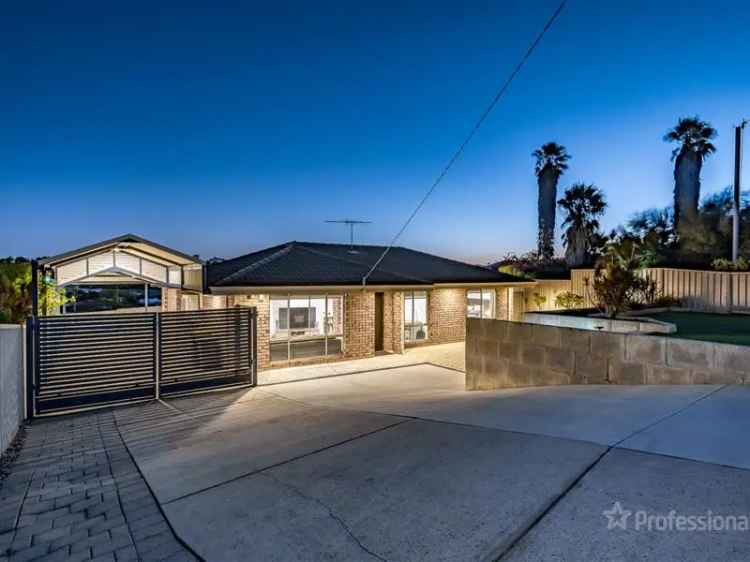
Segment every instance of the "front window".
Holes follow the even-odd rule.
[[[270,346],[271,362],[339,354],[343,352],[343,297],[339,295],[323,295],[319,296],[292,295],[288,296],[272,296],[270,303]]]
[[[478,318],[495,318],[495,291],[492,289],[479,289],[477,290],[471,290],[467,291],[467,316]]]
[[[427,309],[427,291],[413,291],[411,292],[406,292],[404,298],[404,338],[405,342],[417,342],[427,340],[428,336]]]

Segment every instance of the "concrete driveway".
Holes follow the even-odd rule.
[[[636,529],[637,511],[654,516],[715,514],[741,516],[750,513],[750,407],[750,388],[707,386],[681,387],[566,387],[465,393],[462,374],[428,364],[207,395],[116,410],[117,427],[178,536],[206,560],[475,560],[746,560],[750,545],[750,532]],[[608,530],[604,511],[610,511],[620,501],[620,520],[628,528]]]

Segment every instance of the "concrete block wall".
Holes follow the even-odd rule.
[[[2,454],[11,443],[19,428],[24,416],[24,327],[19,325],[0,325],[0,454]]]
[[[750,384],[750,347],[648,335],[612,333],[494,320],[483,320],[471,318],[467,323],[466,356],[466,390],[476,390],[512,387],[573,384]]]

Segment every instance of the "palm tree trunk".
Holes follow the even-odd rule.
[[[550,167],[546,167],[538,174],[538,252],[541,259],[550,259],[554,257],[554,234],[556,214],[558,173]]]
[[[581,229],[577,229],[573,234],[572,240],[566,245],[566,263],[570,268],[579,267],[585,264],[588,252],[588,240],[587,233]]]
[[[702,165],[702,157],[695,152],[690,150],[683,150],[679,154],[675,162],[674,176],[675,182],[674,200],[675,208],[675,224],[678,230],[681,222],[688,223],[698,216],[698,208],[700,196],[700,176]]]

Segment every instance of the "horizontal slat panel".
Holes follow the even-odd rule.
[[[166,395],[204,388],[227,386],[250,382],[250,317],[246,309],[231,309],[203,315],[194,313],[184,316],[178,314],[161,316],[161,358],[160,377],[163,391]]]
[[[96,376],[105,376],[109,373],[129,372],[135,369],[154,369],[154,363],[151,358],[145,358],[139,357],[128,361],[112,362],[101,362],[83,365],[72,363],[61,365],[57,365],[49,367],[45,365],[40,365],[40,376],[43,380],[44,376],[50,378],[68,374],[79,374],[93,377]]]
[[[37,396],[37,406],[40,413],[63,410],[67,407],[94,406],[154,396],[155,354],[155,314],[150,314],[67,316],[40,319],[39,342],[39,366]]]
[[[116,389],[125,390],[129,388],[148,387],[154,387],[152,379],[144,379],[140,381],[108,381],[83,385],[68,385],[46,389],[38,395],[42,397],[53,395],[60,396],[66,395],[71,396],[86,393],[91,393],[104,390],[105,391]]]
[[[248,309],[214,310],[154,314],[149,313],[121,315],[82,315],[39,318],[37,409],[39,413],[64,412],[66,408],[93,407],[152,398],[155,392],[156,361],[159,361],[162,392],[169,395],[250,383],[252,374],[251,341],[251,315]],[[157,320],[159,324],[160,338],[158,359],[156,342]]]
[[[122,381],[135,380],[141,378],[147,378],[153,382],[154,378],[152,369],[143,369],[121,374],[115,374],[105,377],[99,377],[95,378],[74,374],[65,376],[61,376],[50,379],[41,379],[44,388],[68,385],[85,385],[91,382],[108,381]]]

